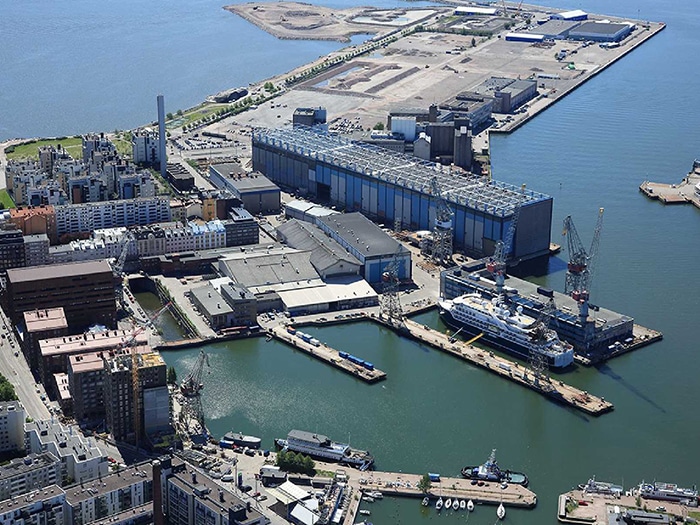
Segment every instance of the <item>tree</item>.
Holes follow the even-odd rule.
[[[182,116],[183,115],[183,111],[180,109],[178,109],[176,113],[178,116]]]
[[[380,130],[378,131],[384,130],[384,124],[380,122],[379,122],[375,124],[373,128],[375,130]]]
[[[172,120],[173,118],[173,114],[170,112],[169,111],[166,115],[166,119],[168,120]]]
[[[167,383],[171,384],[175,384],[177,381],[177,374],[175,369],[174,366],[170,366],[167,370]]]
[[[422,493],[427,493],[430,491],[432,484],[431,479],[430,481],[430,477],[427,473],[422,476],[421,480],[417,483],[417,488],[421,490]]]

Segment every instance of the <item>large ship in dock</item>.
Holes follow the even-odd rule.
[[[463,468],[461,472],[463,477],[473,480],[488,482],[503,482],[517,484],[527,487],[529,481],[525,473],[516,472],[509,470],[502,470],[495,459],[496,449],[493,449],[488,459],[484,464],[477,466],[468,466]]]
[[[560,369],[573,365],[574,353],[572,345],[560,340],[556,332],[540,325],[538,320],[524,314],[520,306],[513,310],[502,304],[497,299],[489,300],[476,293],[471,293],[449,300],[439,300],[440,315],[449,326],[477,335],[483,332],[483,339],[512,355],[522,359],[528,360],[532,351],[541,353],[550,367]]]
[[[356,467],[363,471],[371,467],[374,461],[372,456],[369,452],[350,448],[350,444],[345,444],[332,441],[325,435],[297,430],[293,430],[288,433],[287,439],[276,439],[275,444],[282,450],[306,454],[314,458],[327,461],[334,461]]]
[[[642,483],[639,488],[639,493],[642,498],[649,499],[662,500],[683,503],[690,506],[698,506],[698,492],[695,486],[691,489],[678,487],[676,484],[669,483],[656,482],[652,483]]]

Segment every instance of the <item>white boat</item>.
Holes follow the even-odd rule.
[[[359,514],[363,515],[367,515],[367,516],[371,514],[372,513],[368,510],[364,509],[360,510],[359,509]]]
[[[369,492],[368,495],[376,500],[379,499],[383,499],[383,493],[379,491],[372,491],[374,492]]]
[[[472,500],[470,499],[467,504],[467,509],[470,513],[471,512],[473,511],[475,506]]]
[[[466,508],[466,504],[465,500],[460,500],[459,505],[460,510],[464,510]]]
[[[452,501],[451,498],[448,498],[445,502],[444,506],[446,509],[450,509],[452,505]]]
[[[441,496],[437,501],[436,504],[436,510],[440,511],[442,509],[443,505],[443,500]]]
[[[497,516],[499,520],[505,519],[504,518],[506,513],[505,508],[501,502],[497,510]]]
[[[427,507],[429,504],[429,499],[427,496],[423,498],[422,502],[422,506]]]
[[[362,501],[370,503],[372,503],[376,500],[370,496],[364,496],[363,498],[362,496]]]
[[[483,339],[511,354],[526,360],[530,358],[530,352],[541,353],[551,368],[563,368],[573,364],[573,347],[569,343],[560,340],[556,332],[541,325],[538,320],[523,313],[521,305],[513,309],[502,303],[496,298],[489,300],[476,293],[471,293],[449,300],[439,301],[440,314],[448,325],[476,334],[483,333]]]

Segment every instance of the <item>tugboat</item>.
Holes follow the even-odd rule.
[[[529,481],[525,474],[508,470],[501,470],[495,458],[496,449],[493,449],[487,461],[483,464],[479,466],[468,466],[463,468],[461,472],[463,477],[476,481],[483,481],[504,482],[522,485],[526,487]]]

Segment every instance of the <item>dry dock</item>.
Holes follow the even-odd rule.
[[[482,486],[472,485],[470,480],[463,478],[446,478],[442,477],[440,482],[433,482],[427,495],[433,498],[443,497],[443,499],[452,498],[471,500],[475,503],[498,505],[502,503],[506,506],[531,508],[535,506],[537,502],[536,494],[525,487],[514,484],[509,484],[502,489],[499,483],[486,483]],[[417,486],[423,475],[374,471],[365,473],[365,477],[360,477],[358,481],[360,488],[365,491],[378,491],[387,496],[400,496],[421,498],[427,496]]]
[[[538,380],[534,377],[532,371],[520,364],[495,354],[491,352],[457,340],[453,341],[445,334],[410,320],[405,319],[401,325],[392,322],[385,318],[370,317],[375,321],[396,330],[399,334],[412,338],[472,364],[488,370],[493,373],[537,392],[549,398],[592,415],[598,416],[614,409],[613,404],[603,398],[595,396],[561,381],[548,379]]]
[[[336,368],[368,383],[373,383],[386,379],[386,373],[376,368],[370,370],[362,366],[353,363],[345,359],[341,359],[338,351],[322,343],[317,346],[309,342],[303,340],[288,332],[286,327],[276,326],[269,329],[268,333],[273,337]]]

